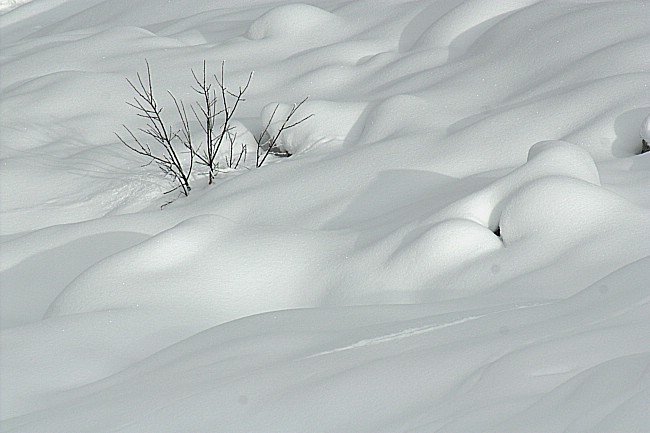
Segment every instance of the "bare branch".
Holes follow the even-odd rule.
[[[225,142],[231,146],[225,158],[227,166],[231,168],[235,163],[233,152],[234,141],[231,141],[232,120],[240,102],[244,100],[243,95],[249,87],[252,80],[252,72],[249,76],[245,85],[239,87],[238,93],[229,92],[225,83],[225,62],[221,63],[220,75],[212,74],[216,88],[208,80],[206,61],[201,74],[191,71],[196,84],[191,88],[201,96],[200,102],[192,106],[192,111],[204,134],[203,151],[197,154],[197,163],[206,167],[209,178],[209,184],[213,183],[215,177],[219,170],[217,160],[219,153]],[[220,115],[223,123],[217,127],[217,119]]]
[[[217,74],[208,75],[207,61],[203,61],[201,73],[191,71],[194,82],[191,88],[200,96],[198,102],[188,105],[193,118],[199,125],[203,134],[195,141],[185,103],[167,91],[175,106],[176,124],[168,122],[162,115],[164,109],[155,96],[150,64],[145,60],[146,74],[136,73],[136,80],[126,80],[134,93],[133,100],[125,102],[135,111],[135,116],[143,120],[145,126],[133,130],[124,125],[128,137],[115,133],[119,141],[130,150],[147,159],[146,165],[156,164],[165,177],[169,176],[174,186],[168,193],[180,190],[182,194],[187,196],[191,190],[190,179],[195,163],[205,167],[209,178],[209,184],[213,183],[222,163],[231,169],[235,169],[245,162],[248,149],[242,142],[236,150],[238,136],[232,120],[252,82],[253,72],[249,74],[244,85],[232,90],[227,88],[225,80],[225,61]],[[294,105],[272,136],[269,131],[275,120],[279,106],[275,106],[258,140],[256,154],[256,167],[260,167],[275,148],[281,135],[286,131],[310,119],[311,115],[295,120],[296,113],[305,102],[307,98]],[[224,145],[230,147],[222,158],[220,151]]]
[[[190,151],[190,162],[188,168],[183,164],[175,149],[174,142],[180,140],[184,147],[191,149],[192,145],[189,124],[183,103],[178,102],[174,96],[170,94],[176,106],[182,125],[180,130],[174,129],[162,119],[161,115],[163,108],[159,107],[153,92],[153,87],[150,66],[146,60],[147,74],[145,79],[137,72],[137,85],[128,79],[126,80],[136,95],[133,102],[126,102],[129,106],[135,109],[137,116],[146,120],[146,127],[138,128],[140,132],[151,139],[162,148],[162,155],[155,155],[148,144],[141,142],[129,128],[124,126],[135,145],[130,144],[116,133],[117,137],[126,147],[140,155],[149,158],[150,162],[155,162],[166,175],[170,175],[182,190],[183,194],[187,196],[191,189],[189,179],[191,173],[194,153]]]
[[[259,137],[257,155],[257,167],[261,167],[271,152],[276,146],[279,139],[283,132],[300,124],[314,116],[313,113],[295,122],[291,123],[291,120],[300,107],[309,99],[307,97],[297,104],[295,103],[274,136],[270,136],[269,140],[266,142],[267,146],[266,150],[260,159],[260,148],[262,144],[263,137],[268,133],[269,128],[272,123],[277,111],[279,104],[276,105],[264,129]]]

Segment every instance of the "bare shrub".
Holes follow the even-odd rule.
[[[163,109],[154,95],[150,66],[146,60],[146,78],[137,73],[137,83],[126,80],[135,93],[133,102],[126,103],[135,109],[137,116],[146,120],[146,126],[135,131],[123,125],[128,135],[127,139],[115,133],[120,142],[134,152],[148,159],[147,165],[155,163],[165,175],[171,178],[174,186],[168,193],[180,189],[182,195],[187,196],[191,190],[191,174],[196,165],[203,166],[208,177],[208,185],[213,183],[220,169],[219,162],[219,153],[223,146],[229,146],[224,158],[225,166],[230,169],[237,169],[246,159],[247,147],[242,144],[240,150],[236,152],[237,135],[232,121],[237,109],[245,100],[244,95],[252,82],[253,72],[249,74],[247,81],[235,91],[230,91],[225,84],[225,63],[221,63],[220,75],[213,74],[209,79],[205,60],[200,76],[191,70],[194,81],[192,88],[200,97],[198,101],[190,105],[190,109],[203,134],[203,139],[195,142],[185,104],[168,91],[176,110],[177,123],[180,127],[175,127],[161,116]],[[270,128],[274,121],[279,105],[277,104],[257,141],[255,168],[261,167],[269,156],[276,148],[281,135],[287,130],[296,126],[314,115],[310,115],[294,121],[295,113],[306,102],[307,98],[294,105],[275,133],[271,135]]]
[[[180,188],[182,193],[187,196],[191,190],[190,177],[193,166],[193,158],[195,153],[192,149],[191,136],[189,130],[189,126],[183,104],[179,102],[170,94],[175,103],[178,113],[182,120],[183,128],[175,129],[161,117],[163,109],[159,104],[154,95],[149,63],[146,62],[147,70],[146,80],[142,79],[141,74],[137,74],[138,85],[127,79],[127,81],[136,94],[133,102],[127,102],[128,105],[136,109],[138,117],[146,119],[146,126],[137,130],[156,143],[158,150],[154,152],[144,139],[139,139],[129,127],[123,125],[131,139],[131,144],[117,133],[115,133],[118,139],[127,147],[138,154],[150,159],[146,165],[155,163],[165,175],[171,177],[176,186],[166,193],[174,191]],[[189,155],[189,161],[184,163],[176,149],[178,143]]]
[[[205,135],[204,148],[200,149],[200,145],[193,149],[197,158],[197,162],[207,168],[209,179],[208,183],[212,184],[219,168],[217,158],[218,153],[225,140],[227,140],[231,150],[226,158],[226,162],[229,168],[236,168],[241,160],[245,151],[244,147],[235,163],[233,152],[236,138],[236,134],[232,132],[231,121],[240,102],[244,101],[243,96],[251,82],[253,73],[251,72],[245,85],[239,87],[237,92],[230,92],[225,84],[224,62],[222,62],[220,77],[213,75],[218,88],[213,88],[213,84],[208,82],[206,70],[206,64],[204,60],[202,76],[199,77],[192,71],[196,86],[194,90],[201,95],[202,100],[196,104],[199,111],[192,107],[193,114],[200,125]],[[216,129],[216,121],[218,116],[223,116],[223,122],[220,127]]]
[[[272,124],[280,104],[276,105],[270,117],[263,130],[260,134],[257,140],[258,146],[256,157],[256,167],[261,167],[266,160],[269,154],[276,149],[277,143],[282,133],[287,130],[296,126],[314,116],[311,114],[295,122],[292,120],[295,114],[302,105],[309,99],[307,97],[297,104],[294,104],[292,108],[284,119],[283,122],[273,136],[270,136],[269,129]]]

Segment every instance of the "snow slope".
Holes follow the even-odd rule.
[[[37,0],[0,3],[0,143],[0,432],[68,432],[315,431],[402,432],[647,431],[650,424],[650,157],[640,153],[650,117],[650,3],[645,1],[533,0],[322,0],[303,3],[276,1]],[[145,59],[151,64],[155,89],[171,115],[173,106],[165,91],[191,102],[192,69],[199,70],[204,59],[212,72],[225,60],[227,82],[236,87],[255,74],[237,118],[238,141],[249,149],[278,103],[280,115],[308,95],[299,115],[315,115],[282,136],[280,146],[291,158],[273,157],[257,170],[249,153],[244,168],[220,173],[214,186],[196,174],[192,193],[165,206],[170,182],[116,140],[122,124],[138,127],[134,111],[124,103],[133,96],[126,81],[145,69]]]

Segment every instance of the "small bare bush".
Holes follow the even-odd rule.
[[[116,132],[117,138],[128,148],[149,160],[146,165],[156,163],[165,176],[171,177],[175,186],[169,193],[180,188],[183,194],[187,196],[191,190],[190,177],[192,171],[194,157],[187,118],[182,102],[178,102],[170,92],[170,95],[174,101],[184,128],[175,129],[160,116],[163,111],[154,94],[149,63],[147,62],[147,71],[146,80],[142,79],[141,75],[137,73],[137,85],[127,78],[127,81],[136,94],[133,102],[127,102],[128,105],[136,109],[136,115],[141,118],[146,119],[146,126],[137,130],[145,137],[139,139],[134,132],[124,124],[123,127],[131,138],[130,142],[124,139]],[[180,152],[177,148],[179,144],[189,155],[189,162],[183,162]],[[158,150],[153,151],[147,140],[153,140]]]
[[[194,70],[191,71],[194,81],[192,88],[199,96],[199,100],[189,106],[194,119],[200,126],[203,138],[196,142],[184,102],[167,91],[174,104],[178,128],[162,117],[163,108],[154,95],[150,65],[146,61],[146,78],[137,73],[137,82],[127,81],[135,93],[134,100],[126,103],[135,109],[138,117],[146,120],[146,126],[134,131],[123,124],[127,134],[127,138],[115,133],[121,143],[134,152],[148,159],[145,165],[156,164],[166,176],[171,177],[174,187],[167,193],[180,189],[182,195],[187,196],[191,190],[191,176],[195,165],[204,167],[204,172],[208,177],[208,185],[213,183],[220,169],[219,152],[225,146],[229,147],[225,152],[224,163],[226,168],[237,169],[246,159],[247,149],[245,145],[235,152],[237,135],[232,122],[237,109],[245,100],[244,95],[251,84],[253,73],[250,73],[245,84],[234,91],[229,90],[225,83],[225,65],[222,61],[219,77],[215,73],[209,78],[205,60],[201,73],[197,75]],[[296,111],[306,102],[307,98],[294,105],[275,133],[271,135],[269,129],[274,122],[278,104],[257,140],[255,168],[263,165],[270,153],[274,151],[281,136],[285,131],[309,119],[311,115],[295,121]]]
[[[307,97],[297,104],[294,104],[292,108],[284,119],[282,123],[274,135],[270,136],[269,129],[275,117],[280,104],[276,105],[270,117],[263,130],[260,134],[257,140],[258,146],[256,157],[256,166],[261,167],[271,152],[275,150],[279,139],[283,132],[296,126],[314,116],[311,114],[297,121],[293,121],[295,115],[299,108],[309,99]]]
[[[201,101],[196,104],[198,111],[192,105],[192,110],[196,120],[200,124],[205,136],[204,142],[197,147],[190,146],[194,151],[198,163],[206,167],[209,179],[208,183],[212,185],[219,168],[217,158],[218,153],[224,143],[230,146],[230,151],[226,159],[226,163],[229,168],[236,168],[245,155],[246,147],[242,148],[236,162],[233,153],[235,145],[236,135],[232,130],[231,121],[240,103],[245,100],[243,97],[251,82],[253,73],[251,72],[245,85],[239,87],[236,92],[229,91],[225,84],[224,72],[225,66],[222,61],[220,78],[215,75],[216,88],[207,80],[206,64],[204,60],[202,76],[198,77],[192,70],[195,83],[193,90],[201,96]],[[224,116],[221,126],[217,128],[217,120],[219,116]]]

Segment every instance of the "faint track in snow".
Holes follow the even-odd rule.
[[[469,316],[448,322],[433,325],[429,325],[420,327],[410,328],[397,332],[376,337],[364,339],[352,344],[310,355],[302,358],[304,360],[359,348],[377,345],[385,343],[397,341],[419,335],[428,333],[480,319],[484,317],[515,310],[547,305],[547,303],[534,303],[514,307],[473,316]]]
[[[321,352],[308,356],[302,359],[308,359],[362,347],[371,346],[403,339],[418,335],[427,333],[478,319],[484,317],[489,314],[485,314],[483,315],[466,317],[462,319],[440,324],[406,329],[398,332],[372,338],[364,339],[350,345],[326,351]]]

